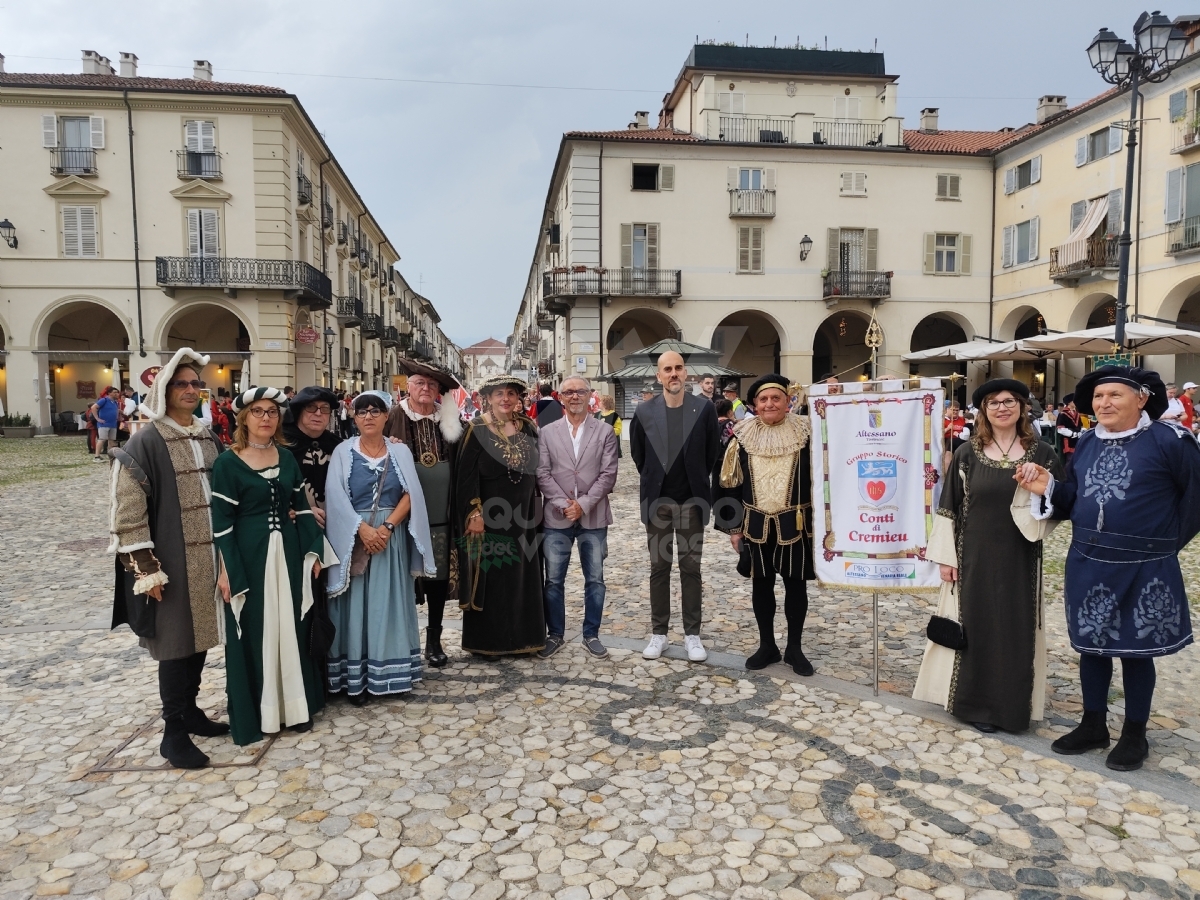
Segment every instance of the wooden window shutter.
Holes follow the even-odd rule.
[[[1106,234],[1111,235],[1116,235],[1120,233],[1123,214],[1123,189],[1116,189],[1109,192],[1108,197],[1108,209]]]
[[[1029,220],[1029,259],[1032,261],[1038,259],[1038,244],[1040,217],[1035,216]]]
[[[64,257],[80,257],[79,207],[69,206],[62,207],[63,253]]]
[[[843,172],[841,175],[841,193],[852,193],[854,188],[854,172]]]
[[[718,92],[718,110],[722,113],[730,113],[730,92]]]
[[[1108,136],[1108,152],[1110,155],[1119,152],[1121,146],[1123,130],[1115,126],[1110,126]]]
[[[750,264],[750,226],[738,226],[737,265],[737,271],[740,273],[748,272]]]
[[[199,124],[199,150],[203,152],[213,152],[215,149],[215,123],[211,121],[201,121]]]
[[[932,274],[936,273],[936,234],[927,232],[924,236],[924,261],[923,270],[924,274]]]
[[[865,194],[867,189],[866,180],[867,182],[867,173],[863,172],[855,172],[854,184],[855,192]]]
[[[646,224],[646,263],[647,269],[656,270],[659,266],[659,242],[660,228],[659,224]]]
[[[188,240],[188,255],[193,258],[201,256],[201,231],[200,218],[201,210],[197,209],[188,209],[187,214]]]
[[[105,134],[104,121],[103,117],[97,116],[90,116],[90,129],[91,147],[94,149],[103,149],[105,145]]]
[[[1183,118],[1186,114],[1187,98],[1187,93],[1185,89],[1171,94],[1169,97],[1169,120],[1176,121]]]
[[[750,270],[760,274],[763,270],[764,229],[760,226],[751,226],[750,229]]]
[[[763,170],[762,186],[764,190],[769,190],[774,191],[776,188],[776,174],[777,170],[774,168],[768,168]]]
[[[1002,267],[1007,268],[1013,266],[1014,246],[1014,236],[1015,230],[1013,225],[1003,227],[1002,246]]]
[[[950,199],[960,199],[961,176],[953,174],[948,176],[948,195]]]
[[[87,258],[94,258],[98,256],[97,210],[95,206],[82,206],[78,208],[79,220],[79,256]]]
[[[937,188],[936,189],[936,196],[939,198],[949,198],[949,180],[950,176],[945,174],[938,174],[936,177]]]
[[[831,273],[840,270],[840,229],[836,228],[829,228],[827,231],[827,267]]]
[[[659,190],[668,191],[674,190],[675,182],[675,171],[673,165],[660,165],[659,170]]]
[[[1082,221],[1088,206],[1088,201],[1082,200],[1072,204],[1070,210],[1070,220],[1069,233],[1073,233]]]
[[[1030,162],[1030,185],[1035,184],[1040,182],[1041,176],[1041,169],[1042,157],[1039,155],[1032,158]]]
[[[203,209],[199,211],[201,215],[201,232],[203,244],[203,255],[207,257],[214,257],[219,256],[219,214],[217,210],[209,209]]]
[[[1086,135],[1076,138],[1075,157],[1075,166],[1080,167],[1084,165],[1088,162],[1088,148]]]
[[[958,270],[959,274],[967,275],[971,275],[972,236],[968,235],[960,235],[959,239]]]
[[[633,227],[631,223],[622,223],[620,227],[621,231],[621,249],[620,264],[622,268],[632,268],[632,231]]]
[[[58,134],[57,117],[53,114],[42,115],[43,148],[56,148],[58,145]]]
[[[847,106],[846,98],[842,97],[836,97],[834,100],[834,104],[833,117],[836,119],[842,119],[846,118]]]
[[[732,92],[730,96],[729,112],[732,114],[744,114],[745,110],[745,94],[742,92]]]
[[[1016,190],[1016,167],[1011,167],[1005,171],[1004,180],[1004,192],[1006,195],[1011,194]]]
[[[1168,225],[1182,220],[1184,188],[1184,168],[1180,167],[1167,172],[1166,198],[1165,209],[1165,220]]]
[[[727,190],[736,190],[739,186],[739,169],[735,167],[727,167]]]
[[[200,130],[201,122],[194,120],[185,121],[185,149],[189,152],[200,152],[201,146]]]
[[[876,271],[878,267],[877,254],[878,256],[878,229],[865,229],[866,271]]]

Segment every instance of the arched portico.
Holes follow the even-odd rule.
[[[71,430],[74,426],[74,415],[84,413],[106,387],[123,384],[122,372],[128,368],[131,336],[125,321],[107,304],[93,298],[68,298],[47,309],[35,324],[31,341],[47,396],[43,398],[38,391],[38,404],[45,416],[39,424],[61,430]]]
[[[843,381],[859,379],[863,376],[871,377],[871,350],[865,344],[866,331],[870,322],[869,316],[854,310],[847,309],[834,313],[826,318],[818,328],[813,342],[812,373],[811,380],[815,381],[828,375],[833,375]]]
[[[253,341],[247,325],[239,314],[224,304],[202,301],[183,304],[161,323],[157,346],[161,349],[160,356],[166,356],[183,347],[189,347],[212,358],[200,376],[212,391],[222,389],[232,392],[248,387]],[[146,361],[146,367],[162,364],[163,358]]]
[[[681,335],[677,323],[663,312],[648,308],[635,308],[627,311],[618,316],[607,328],[605,348],[607,354],[606,371],[612,372],[622,368],[625,355],[662,340]]]
[[[721,365],[749,373],[756,377],[780,371],[782,355],[785,350],[781,333],[774,319],[757,310],[740,310],[721,320],[712,330],[708,340],[709,346],[721,353]]]

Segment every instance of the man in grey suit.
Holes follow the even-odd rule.
[[[565,407],[566,416],[543,427],[539,433],[538,484],[544,498],[544,553],[547,569],[544,591],[544,604],[547,633],[546,646],[537,654],[544,659],[553,656],[565,643],[565,580],[573,543],[578,543],[585,585],[582,643],[594,657],[607,657],[607,650],[598,638],[605,596],[603,562],[607,555],[607,528],[613,521],[608,497],[615,487],[618,466],[617,439],[612,427],[589,414],[588,402],[592,392],[589,381],[581,376],[570,376],[560,384],[559,395]]]
[[[722,451],[714,404],[683,389],[688,375],[682,355],[668,350],[658,357],[657,378],[663,387],[663,393],[639,405],[630,426],[630,454],[640,474],[641,518],[647,529],[650,558],[650,595],[652,634],[642,657],[656,660],[667,647],[670,616],[670,575],[675,544],[677,540],[686,652],[690,661],[701,662],[708,656],[700,638],[702,619],[702,589],[701,566],[704,532],[712,508],[710,477]]]

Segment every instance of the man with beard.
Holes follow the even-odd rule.
[[[407,396],[393,406],[384,430],[385,435],[405,443],[411,451],[425,500],[437,569],[437,576],[416,578],[416,603],[427,603],[428,623],[424,658],[433,669],[445,666],[449,660],[441,645],[443,615],[447,599],[458,599],[458,573],[452,566],[449,530],[452,486],[456,478],[455,463],[459,443],[465,430],[456,403],[443,394],[460,386],[448,370],[402,358],[398,365],[407,378]]]

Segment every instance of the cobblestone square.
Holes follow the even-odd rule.
[[[929,705],[910,700],[932,598],[881,595],[881,694],[871,693],[871,597],[812,588],[805,647],[818,675],[803,680],[781,665],[751,674],[741,664],[756,642],[747,581],[737,577],[727,539],[710,531],[705,551],[705,665],[685,662],[676,618],[668,657],[648,663],[639,654],[649,629],[644,534],[638,521],[636,481],[627,456],[622,462],[609,541],[607,607],[601,633],[611,658],[595,661],[578,644],[582,587],[576,572],[568,590],[568,646],[551,660],[475,661],[446,641],[452,661],[406,698],[356,708],[335,701],[311,731],[239,749],[223,738],[198,741],[216,766],[187,773],[169,769],[156,753],[160,732],[155,668],[127,629],[108,632],[113,560],[106,554],[107,468],[88,463],[77,440],[0,441],[0,525],[10,561],[0,574],[0,897],[193,898],[556,898],[851,898],[873,900],[1194,897],[1200,890],[1200,716],[1193,648],[1160,662],[1150,760],[1143,771],[1120,776],[1103,768],[1103,756],[1054,757],[1048,742],[1078,714],[1077,673],[1062,623],[1061,566],[1067,535],[1058,531],[1048,549],[1050,717],[1031,734],[983,736]],[[219,713],[225,703],[221,653],[213,651],[205,674],[200,703]],[[1195,547],[1184,555],[1190,590],[1200,590]]]

